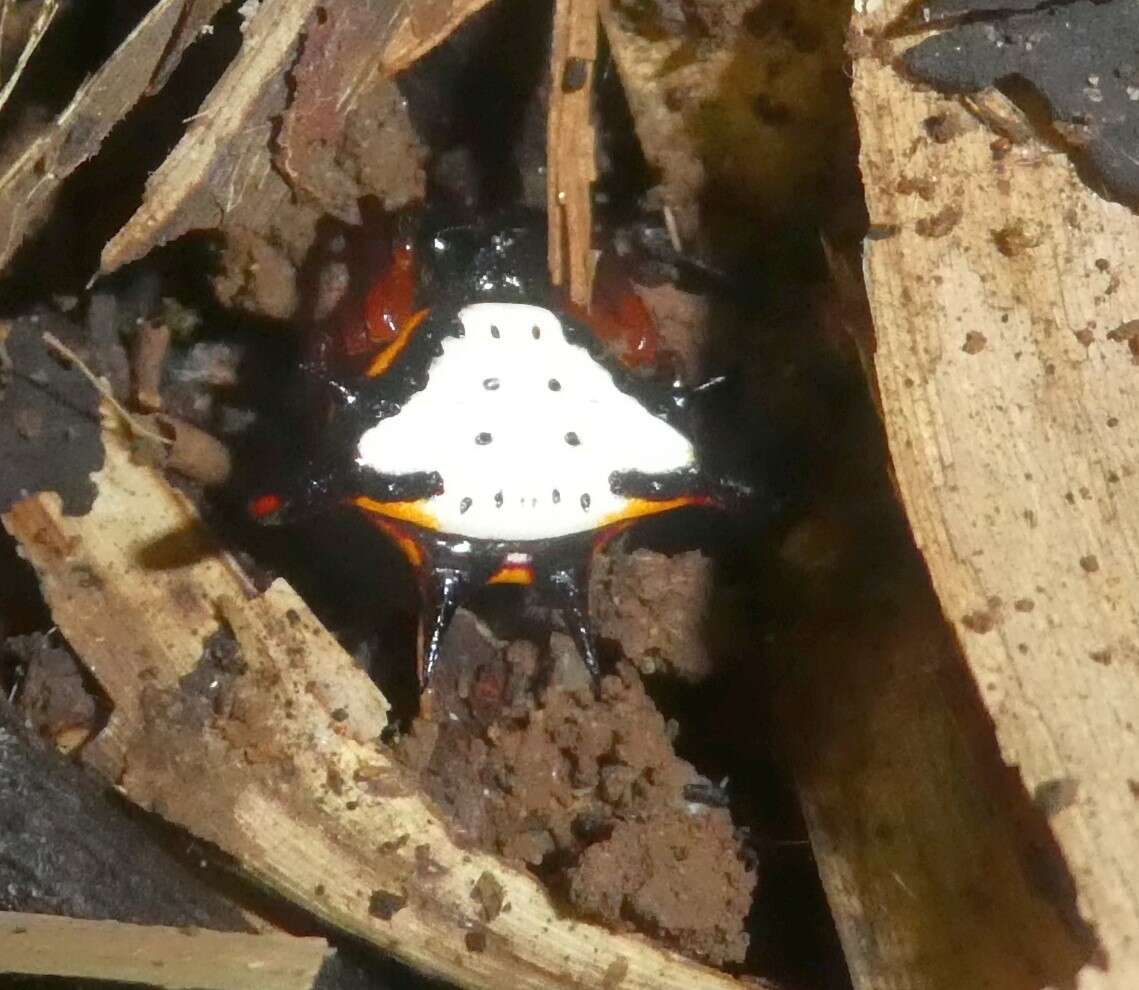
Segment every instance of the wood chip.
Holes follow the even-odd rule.
[[[171,441],[161,462],[163,467],[206,486],[216,486],[226,483],[232,472],[232,459],[228,447],[220,440],[209,433],[177,417],[165,414],[156,414],[147,419]]]
[[[568,285],[570,299],[578,305],[589,307],[596,258],[592,246],[592,187],[597,175],[595,130],[593,116],[593,81],[598,39],[598,0],[558,0],[555,9],[551,63],[551,81],[547,141],[548,176],[547,203],[549,226],[549,268],[554,285]]]
[[[404,0],[393,31],[381,57],[381,63],[387,75],[393,75],[404,70],[445,40],[472,15],[486,6],[489,0]]]
[[[906,8],[903,0],[856,6],[852,32],[855,104],[861,135],[861,164],[871,225],[893,233],[865,246],[865,271],[876,336],[875,368],[898,489],[945,614],[953,624],[980,697],[991,716],[1001,757],[1034,795],[1062,780],[1075,782],[1074,797],[1048,823],[1069,870],[1046,880],[1052,904],[1100,945],[1076,978],[1037,973],[1031,984],[1131,988],[1139,986],[1139,831],[1135,827],[1139,786],[1139,678],[1139,552],[1134,534],[1139,533],[1139,382],[1128,346],[1111,340],[1107,332],[1139,314],[1139,272],[1130,261],[1139,233],[1139,217],[1087,188],[1073,164],[1037,140],[1015,147],[965,113],[955,101],[912,84],[893,69],[908,40],[884,41],[884,28]],[[952,209],[960,220],[942,237],[922,236],[921,217]],[[936,178],[929,202],[895,193],[903,176]],[[932,139],[933,128],[951,117],[963,122],[945,142]],[[997,231],[1024,231],[1015,244],[993,238]],[[984,350],[966,347],[970,331],[985,336]],[[866,975],[858,984],[867,988],[889,982]],[[1080,562],[1091,554],[1099,566],[1092,574]],[[907,986],[946,986],[932,977]]]
[[[324,960],[333,953],[324,938],[221,932],[206,929],[135,925],[112,921],[91,921],[37,914],[0,912],[0,968],[5,974],[121,982],[175,990],[311,990]]]

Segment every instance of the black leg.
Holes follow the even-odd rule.
[[[562,613],[567,628],[596,686],[601,679],[601,670],[589,614],[588,593],[588,567],[582,567],[555,569],[548,577],[548,587],[552,593],[553,603]]]
[[[459,570],[440,569],[426,575],[420,623],[421,637],[420,684],[422,690],[428,686],[436,667],[440,654],[443,638],[469,583],[468,576]]]

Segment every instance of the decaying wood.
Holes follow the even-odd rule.
[[[238,907],[207,883],[201,870],[178,859],[106,786],[104,781],[31,734],[20,712],[0,697],[0,871],[0,908],[95,919],[112,919],[146,925],[206,927],[217,930],[249,931],[250,922]]]
[[[592,186],[597,177],[593,101],[593,84],[598,35],[598,0],[558,0],[555,7],[551,63],[551,80],[547,137],[547,208],[549,227],[549,268],[554,285],[568,285],[571,300],[582,307],[590,304],[595,256],[592,245]]]
[[[382,69],[390,76],[401,72],[445,40],[472,15],[486,6],[489,0],[430,0],[426,3],[421,0],[404,0],[395,26],[381,56]]]
[[[24,501],[3,518],[37,572],[54,620],[116,706],[108,729],[85,750],[130,799],[220,847],[253,877],[322,919],[427,972],[469,987],[573,987],[619,981],[622,988],[732,987],[734,980],[639,939],[564,917],[532,877],[488,855],[457,847],[409,778],[377,741],[387,707],[380,693],[289,587],[279,580],[261,597],[252,597],[242,575],[214,548],[187,504],[154,471],[132,462],[122,437],[108,431],[105,469],[95,477],[100,492],[89,515],[64,518],[50,493]],[[240,643],[244,668],[217,716],[204,718],[183,680],[222,621]],[[508,906],[490,923],[482,919],[471,894],[487,871],[500,883]]]
[[[267,151],[272,124],[269,118],[276,108],[276,87],[283,84],[284,74],[295,54],[298,38],[308,18],[312,15],[319,0],[264,0],[244,25],[242,50],[221,78],[171,154],[147,182],[143,204],[104,248],[100,267],[108,273],[190,230],[218,228],[226,213],[265,181],[272,166]]]
[[[36,49],[46,34],[60,8],[60,0],[44,0],[31,27],[22,49],[9,76],[0,88],[0,112],[3,109]],[[7,12],[7,3],[4,3],[0,15],[0,39],[2,39],[4,22],[3,14]]]
[[[91,921],[36,914],[0,912],[0,972],[30,976],[52,976],[137,983],[172,990],[310,990],[330,949],[322,938],[219,932],[206,929],[132,925],[115,921]]]
[[[1139,311],[1139,272],[1129,260],[1139,233],[1139,217],[1087,189],[1068,160],[1038,140],[1012,146],[949,100],[916,87],[895,73],[878,32],[904,9],[901,0],[862,7],[855,17],[854,93],[861,134],[861,161],[871,222],[883,234],[866,245],[865,273],[877,336],[876,372],[898,487],[938,596],[995,726],[1001,756],[1050,812],[1050,827],[1072,874],[1076,907],[1103,949],[1079,974],[1079,987],[1129,988],[1139,985],[1139,746],[1139,473],[1138,380],[1132,330]],[[899,194],[905,183],[923,194]]]
[[[959,990],[986,986],[1008,990],[1069,986],[1096,948],[1079,923],[1061,862],[1047,833],[1044,817],[1001,764],[988,719],[977,702],[954,640],[922,575],[907,572],[890,583],[897,588],[886,608],[854,600],[837,613],[813,616],[798,644],[794,668],[779,689],[776,708],[818,867],[856,990]]]
[[[24,150],[0,178],[0,268],[7,264],[14,252],[45,213],[58,186],[76,168],[96,153],[109,132],[145,93],[152,92],[159,77],[164,81],[184,50],[197,35],[197,29],[209,21],[226,0],[162,0],[151,9],[102,68],[86,81],[60,116]],[[193,17],[186,18],[187,7],[194,7]]]

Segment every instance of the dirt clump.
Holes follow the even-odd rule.
[[[727,810],[688,800],[703,778],[673,751],[674,726],[658,711],[633,667],[625,663],[603,679],[596,697],[590,687],[566,688],[555,674],[546,688],[524,694],[522,701],[511,678],[530,677],[533,665],[516,663],[521,648],[486,639],[476,652],[466,643],[478,630],[460,614],[456,634],[448,637],[428,716],[419,718],[397,748],[420,774],[423,787],[444,809],[465,840],[530,866],[573,911],[615,927],[649,932],[688,954],[716,964],[742,961],[749,941],[744,927],[757,879]]]
[[[599,636],[619,644],[623,655],[644,675],[665,672],[692,682],[702,680],[710,674],[713,664],[703,636],[703,624],[711,590],[712,560],[697,550],[671,556],[639,548],[631,553],[605,552],[598,554],[594,563],[591,590],[591,609]]]

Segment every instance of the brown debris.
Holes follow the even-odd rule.
[[[502,886],[489,871],[485,871],[479,878],[471,892],[471,897],[479,906],[484,921],[491,922],[501,913],[505,899],[505,892]]]
[[[391,15],[382,5],[348,2],[327,8],[325,15],[308,24],[299,59],[290,74],[295,92],[284,116],[276,158],[295,190],[302,191],[324,211],[352,224],[360,223],[359,199],[368,194],[378,195],[387,209],[397,209],[423,194],[425,151],[411,126],[398,87],[383,76],[383,67],[375,62],[375,39],[385,31]],[[412,4],[405,17],[406,24],[422,6]]]
[[[144,321],[140,326],[134,342],[132,361],[135,403],[145,412],[155,412],[162,409],[161,382],[166,356],[172,336],[170,326],[163,321]]]
[[[697,810],[673,809],[637,820],[618,822],[609,838],[588,848],[571,875],[570,900],[576,907],[617,927],[646,929],[682,946],[684,950],[718,964],[743,960],[748,938],[739,928],[750,907],[756,878],[740,860],[737,840],[728,815],[701,808]]]
[[[208,486],[222,485],[230,476],[232,471],[232,460],[229,450],[223,442],[205,431],[177,417],[167,414],[156,414],[147,418],[169,442],[161,462],[162,466],[196,482]]]
[[[64,752],[72,752],[86,741],[95,729],[97,718],[96,700],[89,691],[74,656],[66,649],[52,644],[48,635],[34,634],[9,638],[0,648],[0,656],[7,656],[19,661],[25,668],[15,703],[38,733]]]
[[[222,303],[280,319],[293,318],[300,303],[296,277],[313,243],[317,222],[325,212],[352,214],[348,202],[369,194],[394,207],[419,197],[423,190],[422,153],[412,135],[404,106],[392,86],[366,58],[391,30],[391,6],[351,0],[323,7],[314,0],[281,0],[261,4],[244,26],[242,50],[219,81],[171,154],[149,179],[142,205],[104,248],[100,266],[108,273],[189,231],[219,229],[225,232],[221,271],[214,285]],[[308,71],[328,43],[338,47],[334,73],[327,63],[328,82]],[[298,54],[300,40],[312,33],[312,46],[300,50],[295,114],[291,114],[289,71]],[[274,159],[275,120],[286,118],[288,134],[279,159]],[[340,111],[327,113],[330,98]]]

